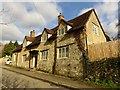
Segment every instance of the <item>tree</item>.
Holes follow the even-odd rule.
[[[14,45],[17,49],[18,45],[17,39],[14,44]]]
[[[3,50],[3,55],[2,53],[3,56],[8,55],[12,55],[13,50],[16,48],[14,44],[14,42],[13,44],[11,40],[9,43],[10,44],[6,44]]]

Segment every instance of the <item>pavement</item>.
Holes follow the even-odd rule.
[[[91,89],[96,88],[101,88],[101,87],[94,85],[87,84],[83,82],[79,81],[75,81],[67,77],[65,77],[57,75],[47,73],[40,71],[27,71],[27,70],[14,67],[8,66],[4,65],[6,66],[2,66],[2,68],[7,70],[21,74],[35,79],[44,81],[45,82],[46,82],[59,86],[70,89],[84,89],[85,90],[87,88],[93,88]]]

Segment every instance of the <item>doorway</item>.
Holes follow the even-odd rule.
[[[36,68],[37,66],[37,55],[34,55],[33,58],[33,68]]]

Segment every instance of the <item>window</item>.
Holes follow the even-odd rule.
[[[48,54],[48,50],[43,50],[45,51],[41,51],[41,60],[47,60]]]
[[[62,35],[66,33],[67,27],[66,25],[65,27],[64,27],[60,29],[58,29],[57,34],[58,35]]]
[[[24,55],[23,56],[22,62],[25,62],[27,59],[27,55],[26,54]]]
[[[98,30],[98,26],[97,25],[93,23],[93,30],[96,35],[99,35]]]
[[[67,45],[66,47],[62,47],[58,48],[58,58],[65,58],[69,56],[69,49]]]

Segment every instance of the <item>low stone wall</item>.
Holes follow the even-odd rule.
[[[106,80],[111,80],[116,83],[120,83],[120,57],[118,58],[104,59],[100,61],[91,62],[87,62],[87,64],[86,69],[87,67],[86,72],[86,78],[84,79],[91,80],[95,80],[93,81],[98,80],[103,80],[101,81]]]

